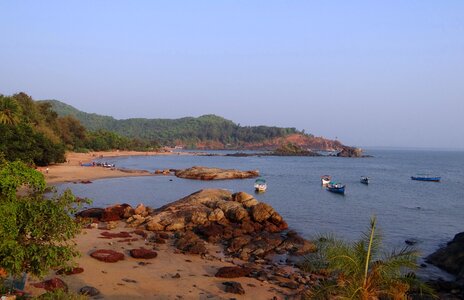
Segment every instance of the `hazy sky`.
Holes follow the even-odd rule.
[[[274,0],[146,1],[6,1],[0,1],[0,93],[9,95],[23,90],[35,99],[59,99],[82,110],[117,117],[174,118],[214,113],[244,125],[270,125],[295,127],[320,136],[339,139],[346,144],[362,146],[398,146],[464,148],[464,1],[316,1]]]

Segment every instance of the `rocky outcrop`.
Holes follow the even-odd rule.
[[[427,257],[427,262],[428,262],[452,274],[457,276],[457,279],[463,280],[464,285],[464,232],[455,235],[454,239],[445,246]]]
[[[227,190],[213,189],[205,189],[153,211],[151,215],[146,218],[146,229],[152,231],[175,231],[177,240],[175,244],[178,249],[186,253],[206,254],[205,242],[222,244],[226,246],[226,254],[246,260],[254,260],[273,253],[286,253],[298,255],[309,253],[315,250],[314,244],[301,238],[294,232],[282,233],[289,227],[283,219],[270,205],[258,201],[253,196],[243,192],[233,194]]]
[[[341,151],[337,153],[337,156],[340,157],[363,157],[363,152],[361,148],[357,148],[353,147],[344,146]]]
[[[208,167],[195,166],[187,169],[180,170],[176,170],[175,173],[176,176],[181,178],[203,180],[213,180],[236,179],[251,178],[259,176],[259,171],[255,170],[249,171],[243,171],[231,169],[210,168]]]

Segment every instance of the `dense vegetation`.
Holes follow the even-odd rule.
[[[65,150],[83,151],[90,150],[129,149],[137,150],[152,149],[158,147],[157,143],[146,140],[134,139],[123,137],[115,133],[103,130],[93,132],[89,131],[75,118],[71,116],[60,117],[52,108],[51,104],[46,102],[37,102],[23,92],[12,96],[6,96],[0,95],[0,151],[8,161],[21,160],[28,163],[41,166],[65,161]]]
[[[55,100],[43,101],[52,105],[52,108],[61,116],[72,116],[79,120],[88,130],[97,130],[102,129],[114,132],[127,137],[135,137],[144,140],[153,140],[158,141],[161,145],[173,146],[177,144],[181,144],[193,147],[199,143],[206,141],[216,141],[226,146],[233,147],[237,147],[245,143],[260,142],[278,137],[282,137],[294,133],[300,133],[294,128],[286,128],[263,126],[241,126],[231,121],[215,115],[204,115],[197,118],[189,117],[177,119],[146,119],[138,118],[122,120],[118,120],[111,117],[86,113],[78,110],[71,106]]]
[[[60,268],[67,267],[69,262],[79,254],[71,240],[80,231],[80,225],[72,216],[77,210],[80,204],[90,202],[80,199],[76,199],[69,190],[60,195],[44,198],[45,182],[42,174],[19,161],[9,162],[0,156],[0,216],[1,220],[0,227],[0,270],[16,279],[21,277],[25,273],[35,276],[42,277],[46,275],[51,268]],[[0,278],[0,286],[4,285],[3,278]],[[28,187],[28,193],[24,192],[24,187]],[[19,188],[23,189],[23,193],[18,193]]]

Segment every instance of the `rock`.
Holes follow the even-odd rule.
[[[134,230],[133,233],[140,236],[144,238],[147,238],[148,235],[145,231],[141,230]]]
[[[464,232],[455,235],[452,241],[448,242],[448,243],[445,247],[441,248],[427,257],[426,260],[427,262],[436,266],[452,274],[457,276],[457,280],[464,280]]]
[[[413,238],[405,240],[405,243],[410,246],[412,246],[418,243],[418,240]]]
[[[56,275],[64,275],[62,274],[69,275],[79,274],[81,273],[85,270],[84,269],[80,267],[75,267],[77,268],[68,269],[70,270],[65,269],[61,269],[56,272]]]
[[[206,254],[207,252],[206,245],[205,247],[205,242],[199,238],[196,234],[191,231],[187,231],[181,236],[179,238],[175,243],[175,245],[178,249],[191,254]]]
[[[198,211],[193,211],[190,217],[187,221],[191,222],[194,225],[202,225],[208,222],[208,213],[202,210],[196,210]]]
[[[79,290],[79,294],[89,296],[87,297],[92,297],[96,296],[100,294],[100,292],[97,288],[90,286],[84,286]]]
[[[161,231],[165,230],[165,226],[160,224],[159,222],[155,220],[150,220],[146,225],[146,229],[150,231]]]
[[[165,240],[170,238],[169,234],[164,232],[159,232],[161,233],[158,233],[159,238],[164,239],[165,239]]]
[[[90,256],[98,260],[105,262],[113,263],[118,261],[120,260],[124,260],[124,254],[122,253],[111,250],[101,249],[102,250],[97,250],[91,253]]]
[[[253,171],[244,171],[229,169],[223,169],[195,166],[189,169],[179,170],[175,170],[175,176],[182,178],[204,180],[213,180],[234,179],[238,179],[258,177],[259,176],[259,172],[255,170]]]
[[[232,253],[236,253],[246,245],[252,240],[252,237],[248,235],[242,235],[244,236],[239,236],[231,240],[229,246],[227,250]]]
[[[253,270],[253,269],[246,267],[233,266],[231,267],[221,267],[217,272],[214,277],[227,278],[236,278],[248,276]]]
[[[214,222],[214,221],[218,221],[224,218],[225,217],[224,212],[219,208],[217,208],[210,212],[210,214],[208,216],[208,220]]]
[[[225,292],[231,293],[238,294],[242,295],[245,294],[245,291],[242,286],[239,282],[227,281],[229,282],[223,282],[223,285],[225,285]]]
[[[146,220],[146,218],[138,214],[135,214],[127,219],[126,222],[132,227],[137,227],[144,223]]]
[[[244,192],[239,192],[232,195],[232,200],[242,204],[244,207],[249,208],[258,204],[259,202],[251,195]]]
[[[124,217],[127,207],[131,207],[130,206],[129,204],[120,204],[110,207],[106,208],[104,211],[102,216],[100,220],[104,222],[122,220]]]
[[[105,209],[101,208],[91,208],[82,211],[76,214],[77,217],[86,218],[91,218],[100,220],[104,213]]]
[[[102,236],[110,238],[127,238],[131,237],[130,233],[123,231],[122,231],[118,233],[113,233],[105,231],[101,233]]]
[[[204,237],[210,242],[215,243],[219,241],[223,235],[224,231],[224,227],[216,223],[212,223],[207,226],[201,226],[196,229],[197,233]]]
[[[361,157],[363,156],[363,152],[361,148],[357,148],[345,146],[343,146],[342,150],[338,153],[337,154],[338,157]]]
[[[48,291],[54,291],[60,289],[67,291],[68,289],[68,287],[66,283],[62,280],[58,278],[53,278],[45,281],[33,284],[32,283],[33,286],[38,288],[42,288]]]
[[[157,252],[148,249],[142,248],[138,249],[134,249],[130,250],[130,255],[134,258],[148,259],[152,259],[157,257]]]
[[[230,221],[235,222],[241,222],[241,221],[249,218],[249,216],[248,212],[240,203],[232,201],[226,201],[219,204],[219,208],[223,211],[225,215]]]
[[[274,209],[269,205],[265,203],[258,203],[258,204],[252,207],[251,209],[251,213],[254,221],[258,222],[262,222],[268,219],[275,213],[276,213]]]
[[[140,204],[135,208],[134,213],[135,215],[139,215],[143,217],[147,216],[148,214],[147,208],[143,205],[145,204]]]

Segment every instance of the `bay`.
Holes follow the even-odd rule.
[[[367,158],[251,156],[245,157],[179,155],[161,156],[141,156],[109,158],[103,160],[120,168],[148,170],[152,172],[157,169],[180,169],[195,166],[258,170],[268,183],[268,192],[254,195],[258,200],[270,204],[284,217],[290,227],[309,239],[328,233],[350,241],[358,239],[368,226],[370,217],[376,215],[386,248],[391,249],[404,247],[406,239],[416,239],[423,258],[454,237],[456,233],[464,231],[464,169],[464,152],[454,151],[380,150],[370,150],[367,154],[374,156]],[[97,180],[88,185],[74,184],[60,184],[59,191],[69,187],[78,196],[94,199],[93,206],[107,206],[117,203],[144,204],[155,208],[179,199],[203,188],[224,188],[235,192],[242,191],[253,193],[253,179],[214,181],[202,181],[182,179],[171,176],[152,176],[146,177],[117,178]],[[346,195],[331,194],[321,187],[320,175],[330,174],[334,181],[346,184]],[[418,173],[427,173],[442,176],[440,183],[412,181],[409,177]],[[428,277],[447,276],[431,266],[424,271]],[[368,176],[372,179],[369,185],[359,183],[360,176]]]

